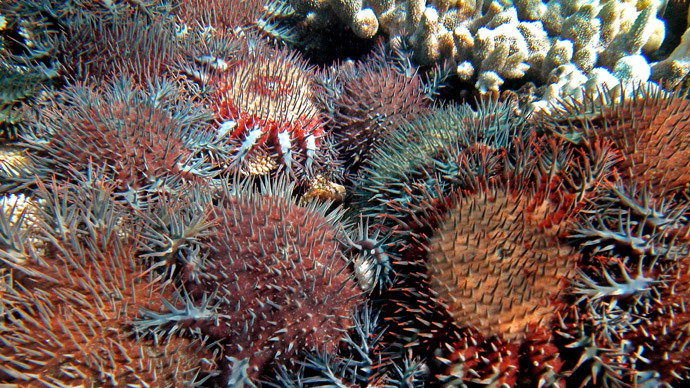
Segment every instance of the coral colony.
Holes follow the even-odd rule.
[[[687,2],[656,0],[102,0],[92,1],[0,0],[0,387],[77,387],[458,388],[690,387],[690,15]]]

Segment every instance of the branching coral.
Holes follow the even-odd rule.
[[[345,23],[360,37],[370,38],[378,29],[385,32],[392,47],[404,41],[410,44],[416,64],[426,66],[441,61],[451,62],[457,66],[457,75],[462,79],[473,82],[482,93],[496,93],[507,80],[522,79],[551,84],[550,73],[560,65],[573,64],[581,71],[586,79],[593,68],[602,67],[613,70],[618,60],[626,56],[652,52],[659,48],[664,38],[665,25],[657,16],[658,5],[645,2],[598,2],[551,1],[546,4],[540,1],[516,1],[512,4],[495,1],[460,3],[438,1],[426,3],[414,0],[386,2],[361,0],[311,2],[294,0],[289,3],[295,8],[290,17],[301,16],[305,23],[313,28],[325,25],[328,20],[337,19]],[[563,51],[564,41],[570,48],[567,56]]]
[[[656,81],[665,81],[671,86],[678,86],[682,81],[690,72],[690,28],[682,35],[681,42],[667,58],[658,62],[652,66],[652,71],[651,78]]]

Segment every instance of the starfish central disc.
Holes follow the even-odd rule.
[[[512,195],[509,191],[499,191],[489,194],[483,193],[460,199],[431,240],[429,265],[432,287],[458,324],[477,328],[486,336],[500,335],[507,340],[524,339],[531,326],[545,324],[550,321],[556,309],[551,300],[556,297],[562,282],[574,268],[576,254],[572,248],[558,243],[559,226],[544,227],[539,224],[549,213],[550,206],[548,201],[534,209],[529,209],[527,198]]]

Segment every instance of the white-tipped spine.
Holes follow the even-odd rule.
[[[288,170],[291,170],[292,157],[291,144],[290,133],[286,130],[284,130],[278,134],[278,140],[280,148],[280,152],[284,163]]]

